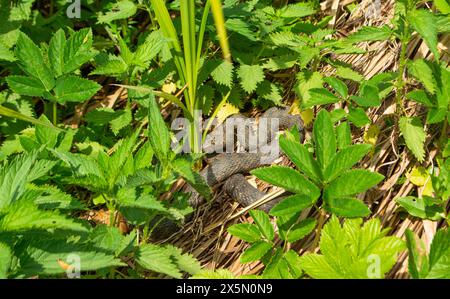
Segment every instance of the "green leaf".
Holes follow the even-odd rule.
[[[423,9],[414,9],[407,12],[407,18],[412,27],[419,33],[433,54],[436,60],[439,60],[439,54],[437,46],[438,42],[437,36],[438,32],[434,15],[430,11]]]
[[[309,196],[301,194],[296,195],[292,195],[287,197],[273,207],[270,211],[270,215],[279,217],[282,216],[288,216],[299,212],[311,206],[315,203],[315,200],[312,200]]]
[[[0,60],[4,60],[10,62],[12,62],[16,60],[15,56],[14,58],[14,53],[7,48],[6,46],[1,43],[1,39],[0,42]]]
[[[246,65],[242,64],[239,68],[237,72],[238,79],[239,77],[240,79],[242,88],[248,93],[250,93],[256,90],[258,83],[262,82],[264,79],[264,72],[262,67],[258,65]]]
[[[175,171],[181,176],[201,195],[206,199],[210,199],[212,197],[212,193],[210,188],[203,177],[197,172],[193,171],[193,166],[191,162],[182,158],[172,161],[172,166]]]
[[[137,6],[133,1],[127,0],[121,0],[116,3],[104,14],[100,14],[98,17],[98,22],[99,24],[108,23],[108,24],[116,20],[126,19],[134,15],[137,11]]]
[[[336,279],[343,278],[340,273],[339,273],[327,262],[326,257],[322,255],[308,253],[300,257],[300,265],[303,270],[311,277],[317,279]]]
[[[347,217],[351,218],[358,217],[364,217],[369,215],[371,211],[362,201],[354,198],[345,198],[347,197],[338,198],[333,197],[325,200],[327,204],[326,209],[330,212],[341,217]]]
[[[148,62],[155,58],[161,51],[166,44],[167,44],[168,40],[163,38],[163,37],[159,31],[152,31],[147,37],[144,42],[138,47],[134,56],[135,60],[133,63],[141,66],[146,67]]]
[[[326,169],[326,168],[336,153],[336,138],[332,122],[331,121],[330,114],[325,110],[321,110],[318,114],[313,126],[313,131],[314,141],[316,149],[316,156],[318,161],[321,166],[322,170]]]
[[[63,73],[66,74],[70,73],[76,70],[95,56],[96,52],[91,50],[93,41],[92,30],[91,28],[84,28],[74,33],[67,39],[66,44],[64,50],[64,62]]]
[[[312,153],[310,153],[306,147],[299,142],[294,139],[292,135],[285,135],[281,136],[280,135],[279,144],[282,150],[288,157],[298,168],[301,171],[316,182],[318,182],[321,180],[322,174],[319,166],[313,157]]]
[[[64,70],[64,53],[66,45],[66,39],[64,31],[60,28],[53,36],[50,41],[48,52],[49,60],[50,64],[55,75],[58,77],[62,75]]]
[[[250,215],[254,220],[258,228],[261,233],[268,241],[272,241],[274,237],[274,230],[269,217],[265,212],[258,210],[252,210],[248,213],[250,213]]]
[[[424,90],[415,90],[410,92],[405,96],[410,100],[412,100],[422,104],[429,108],[434,106],[434,105],[430,99],[427,94]]]
[[[301,174],[297,171],[293,169],[288,167],[278,166],[272,166],[270,167],[265,167],[257,169],[254,169],[251,173],[260,179],[267,182],[285,189],[286,190],[294,193],[303,194],[309,196],[314,200],[318,198],[320,194],[320,189],[314,184],[308,180]]]
[[[413,77],[420,81],[429,93],[434,94],[437,88],[437,84],[431,64],[423,59],[416,59],[418,60],[408,61],[407,65],[408,71]]]
[[[286,238],[288,242],[293,243],[303,238],[312,232],[316,226],[317,223],[315,219],[311,218],[307,218],[291,227],[287,233],[287,238]]]
[[[386,273],[393,267],[397,260],[397,255],[405,248],[404,243],[401,239],[394,237],[386,237],[387,230],[382,230],[379,219],[372,219],[366,222],[361,227],[362,219],[348,219],[341,225],[338,218],[334,214],[322,230],[320,241],[320,250],[321,254],[306,254],[300,257],[300,266],[306,273],[310,277],[318,279],[331,278],[335,279],[350,278],[383,278]]]
[[[343,172],[349,169],[362,159],[370,150],[372,146],[368,144],[358,144],[354,145],[350,145],[339,151],[333,158],[328,166],[324,172],[324,180],[329,182],[333,180],[337,177]]]
[[[87,232],[88,230],[85,226],[60,214],[56,211],[47,211],[39,209],[32,201],[20,200],[3,210],[3,216],[0,217],[0,225],[1,231],[18,233],[33,230],[40,230],[55,229],[68,230],[80,232]]]
[[[35,134],[36,140],[39,144],[44,145],[46,145],[51,148],[55,147],[58,141],[58,137],[60,133],[60,132],[48,126],[38,125],[36,125]],[[50,124],[50,122],[47,117],[43,113],[39,119],[39,120],[46,123]]]
[[[5,78],[9,87],[15,92],[21,95],[30,96],[43,97],[46,91],[40,80],[36,79],[35,77],[19,76],[9,76]]]
[[[341,176],[334,180],[324,189],[324,193],[326,198],[336,198],[349,196],[357,194],[363,192],[376,185],[384,179],[384,176],[378,173],[369,171],[361,169],[354,169],[343,173]]]
[[[414,279],[418,279],[426,276],[426,272],[428,271],[428,258],[426,254],[426,250],[423,242],[419,239],[416,236],[410,229],[407,229],[405,233],[406,237],[408,252],[409,253],[408,260],[408,267],[409,273]]]
[[[96,94],[99,89],[100,91],[101,85],[93,81],[75,76],[71,75],[67,75],[57,79],[56,85],[54,89],[55,95],[57,102],[63,104],[67,102],[83,102],[89,99]]]
[[[160,160],[164,161],[167,159],[170,148],[170,138],[169,131],[160,112],[160,110],[153,94],[151,94],[148,99],[149,103],[149,126],[148,130],[150,143],[152,144],[153,149]]]
[[[341,124],[336,127],[337,145],[337,146],[339,150],[343,150],[344,149],[352,144],[352,138],[350,126],[348,122],[342,122]]]
[[[24,33],[20,33],[18,37],[15,53],[16,57],[18,58],[20,67],[29,75],[39,80],[47,91],[49,91],[53,88],[55,83],[52,72],[47,66],[44,60],[43,55],[40,48],[26,35]]]
[[[42,274],[46,275],[70,273],[73,271],[79,270],[83,272],[88,271],[94,271],[107,268],[125,266],[121,261],[113,256],[97,251],[93,251],[85,245],[72,244],[63,240],[47,240],[46,242],[38,241],[32,242],[19,251],[17,255],[20,261],[20,265],[19,274],[26,275],[27,277]],[[61,266],[64,262],[65,267]],[[78,265],[81,268],[77,269]]]
[[[261,239],[261,236],[259,230],[257,226],[253,224],[244,223],[241,223],[230,226],[227,230],[230,234],[239,238],[249,243],[253,243]]]
[[[348,120],[358,127],[362,127],[368,124],[370,124],[370,120],[363,109],[359,107],[355,108],[351,108],[350,106],[349,110],[349,114],[347,116]]]
[[[244,251],[240,258],[240,262],[243,263],[247,263],[259,260],[265,255],[272,249],[272,245],[271,244],[264,241],[257,241]]]
[[[36,160],[36,153],[32,154],[24,154],[17,156],[9,163],[0,169],[0,211],[6,207],[10,204],[18,200],[25,191],[25,185],[28,181],[28,176]]]
[[[372,27],[364,26],[361,28],[356,32],[347,37],[345,41],[348,42],[353,43],[357,43],[367,41],[382,41],[387,40],[391,37],[392,33],[392,30],[386,25],[385,25],[381,27]]]
[[[436,232],[430,247],[429,262],[430,269],[428,273],[427,278],[443,278],[447,279],[450,278],[450,232],[447,230],[441,229]]]
[[[362,75],[355,71],[350,68],[346,67],[341,67],[341,66],[336,68],[336,76],[340,77],[344,79],[348,79],[353,81],[358,82],[362,81],[364,78]]]
[[[404,137],[407,146],[419,162],[423,162],[425,153],[424,145],[426,138],[426,134],[422,124],[420,118],[416,117],[412,118],[402,117],[399,122],[400,130]]]
[[[446,0],[434,0],[434,3],[438,10],[444,14],[450,14],[450,3]]]
[[[350,98],[360,106],[365,107],[376,107],[380,105],[381,105],[381,100],[380,100],[378,88],[368,84],[362,84],[360,88],[359,95],[357,96],[351,96]]]
[[[166,245],[165,249],[169,252],[171,253],[172,258],[177,265],[179,269],[192,275],[194,275],[200,272],[201,270],[201,266],[200,262],[191,255],[187,253],[183,254],[181,249],[178,248],[170,245]]]
[[[313,88],[309,90],[310,97],[308,101],[304,101],[302,104],[303,108],[308,108],[312,107],[316,105],[324,105],[329,104],[336,103],[340,101],[340,99],[326,89],[324,88]]]
[[[96,66],[95,70],[94,70],[89,74],[92,75],[119,75],[124,73],[128,70],[128,66],[129,67],[121,57],[117,57],[112,55],[108,55],[105,61],[102,63]]]
[[[337,78],[333,77],[327,77],[323,80],[328,84],[335,90],[344,98],[347,98],[348,94],[348,88],[346,84],[341,80]]]
[[[8,274],[10,265],[12,260],[12,253],[10,248],[4,243],[0,243],[0,279],[4,279],[8,278]]]
[[[289,4],[278,10],[278,15],[282,18],[301,18],[314,14],[316,11],[311,3],[296,3],[294,4]]]
[[[122,235],[120,231],[117,227],[113,227],[104,225],[97,225],[93,230],[89,237],[93,244],[97,247],[112,253],[114,253],[116,249],[120,246],[124,237]]]
[[[231,88],[232,87],[233,73],[233,64],[227,60],[223,60],[213,71],[212,69],[211,75],[213,79],[216,83],[224,85]]]
[[[444,211],[442,207],[436,204],[433,199],[428,197],[420,198],[415,197],[411,196],[403,197],[397,199],[397,203],[402,207],[407,210],[407,212],[413,216],[418,217],[424,219],[437,220],[441,219],[444,214]]]
[[[181,278],[182,276],[181,272],[171,258],[170,252],[169,252],[163,247],[152,244],[146,244],[139,247],[135,254],[135,259],[137,263],[145,269],[165,274],[177,278]]]

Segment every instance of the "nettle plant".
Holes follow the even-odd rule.
[[[48,45],[43,44],[41,49],[25,34],[20,32],[16,45],[14,54],[17,59],[17,64],[26,75],[11,75],[5,78],[11,90],[21,95],[43,98],[53,103],[53,123],[58,124],[57,107],[58,104],[65,104],[68,102],[82,102],[91,98],[102,87],[94,81],[83,78],[76,74],[81,66],[93,58],[96,52],[92,47],[92,29],[86,28],[72,33],[70,37],[66,39],[65,33],[62,29],[58,30],[52,38]]]
[[[427,115],[427,124],[443,123],[441,143],[445,144],[445,136],[448,123],[449,99],[449,71],[447,67],[439,62],[440,57],[438,49],[438,34],[450,31],[447,12],[444,5],[436,5],[442,13],[436,12],[434,13],[426,9],[418,7],[423,1],[409,0],[396,1],[394,20],[392,20],[393,29],[386,25],[381,28],[371,27],[365,27],[348,38],[361,41],[366,40],[370,41],[395,39],[399,40],[401,47],[399,58],[399,68],[391,82],[395,88],[395,95],[397,106],[396,115],[399,127],[408,148],[419,162],[423,162],[425,155],[424,145],[426,138],[426,133],[422,121],[419,117],[410,117],[406,115],[404,108],[404,98],[409,99],[424,105],[429,111]],[[407,57],[407,48],[410,43],[417,35],[423,40],[430,50],[434,57],[434,62],[421,59],[410,61]],[[417,89],[407,93],[407,89],[412,82],[412,78],[417,79],[426,89]],[[410,76],[405,76],[406,70]]]
[[[90,277],[112,277],[124,275],[134,277],[143,277],[149,271],[181,278],[184,272],[195,275],[201,268],[195,259],[170,245],[160,246],[148,243],[152,228],[151,222],[157,215],[180,221],[192,211],[187,202],[187,194],[175,194],[173,203],[169,205],[158,200],[159,196],[170,189],[172,183],[181,176],[205,197],[210,196],[209,188],[192,169],[194,159],[175,155],[170,149],[170,134],[162,118],[155,100],[151,99],[149,118],[149,141],[137,143],[140,127],[127,138],[119,141],[113,148],[110,155],[99,150],[96,157],[70,152],[73,134],[61,132],[46,126],[37,126],[33,138],[21,139],[25,153],[3,163],[0,173],[2,195],[0,199],[0,241],[1,277],[28,277],[32,275],[49,276],[66,274],[75,275],[78,271]],[[99,224],[93,229],[89,223],[73,217],[74,212],[86,210],[85,204],[53,185],[46,183],[54,181],[63,186],[74,185],[81,186],[92,191],[94,204],[107,206],[111,217],[108,226]],[[119,230],[118,211],[137,229],[127,233]],[[127,265],[123,261],[134,261],[125,275],[119,268]],[[63,163],[54,160],[53,156],[58,157]],[[155,155],[159,163],[152,163]]]
[[[65,183],[81,186],[89,190],[95,194],[94,200],[96,204],[105,204],[110,212],[110,226],[118,226],[116,219],[119,211],[132,225],[143,226],[143,242],[147,242],[153,228],[156,224],[152,221],[157,216],[162,216],[177,221],[182,221],[185,215],[193,211],[187,201],[188,194],[176,194],[173,205],[168,205],[166,201],[157,200],[163,193],[168,192],[173,184],[178,178],[182,177],[206,198],[210,198],[211,191],[200,175],[192,170],[194,164],[197,159],[193,156],[181,156],[172,151],[170,133],[160,113],[159,108],[154,97],[149,97],[148,133],[149,141],[137,141],[141,128],[136,129],[129,137],[118,141],[109,152],[99,151],[95,157],[83,154],[72,153],[55,149],[50,151],[69,166],[73,175],[64,178]],[[156,159],[157,163],[152,162]]]

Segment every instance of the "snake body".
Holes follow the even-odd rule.
[[[244,174],[248,173],[252,170],[260,167],[270,165],[276,159],[262,159],[264,155],[262,152],[254,152],[230,153],[221,153],[207,160],[208,165],[199,173],[211,188],[223,182],[223,189],[227,195],[239,202],[242,206],[247,207],[262,198],[267,194],[250,185],[245,178]],[[269,120],[278,119],[279,130],[285,130],[296,126],[301,134],[303,131],[303,123],[299,115],[292,115],[288,113],[289,109],[285,108],[271,108],[264,113],[261,117]],[[177,231],[179,228],[174,222],[167,220],[160,223],[154,230],[152,235],[154,239],[161,239],[166,238]],[[185,188],[185,192],[191,193],[189,203],[194,209],[204,202],[202,196],[189,185]],[[275,204],[282,199],[278,198],[260,206],[258,208],[265,211],[269,211]],[[224,129],[222,124],[209,134],[210,139],[214,139],[217,136],[223,136],[223,134],[216,134],[218,130]],[[217,144],[222,146],[227,144],[227,139],[220,143],[211,142],[218,150]],[[239,114],[232,117],[246,119],[244,115]],[[267,136],[267,141],[271,141],[269,136]]]

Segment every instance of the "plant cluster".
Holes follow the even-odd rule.
[[[303,143],[297,127],[282,133],[279,139],[280,148],[293,166],[272,165],[250,171],[257,179],[285,190],[289,194],[268,212],[249,210],[253,223],[240,223],[229,226],[226,232],[250,244],[239,258],[242,263],[263,262],[264,269],[252,278],[385,278],[394,266],[400,253],[409,250],[409,273],[412,278],[450,278],[450,216],[448,209],[450,194],[450,70],[439,45],[440,35],[450,32],[450,6],[444,1],[396,0],[394,16],[388,25],[365,26],[344,38],[328,25],[333,17],[321,14],[319,1],[220,0],[81,0],[80,17],[71,18],[67,16],[68,1],[0,0],[0,230],[0,278],[63,277],[79,273],[88,278],[142,278],[159,276],[206,278],[234,278],[229,270],[208,271],[189,253],[166,242],[155,244],[151,238],[155,228],[165,220],[181,223],[194,210],[188,203],[190,194],[176,188],[184,181],[207,200],[215,195],[199,173],[203,156],[196,128],[200,111],[206,117],[264,110],[273,106],[291,106],[290,113],[301,115],[309,135]],[[390,229],[372,214],[375,203],[366,200],[365,194],[381,192],[377,187],[390,174],[382,169],[368,169],[368,161],[381,149],[377,141],[380,129],[370,115],[390,99],[395,101],[395,111],[384,120],[385,125],[393,128],[393,146],[409,153],[414,164],[402,180],[408,180],[415,186],[408,195],[395,197],[399,215],[425,221],[436,221],[439,227],[429,248],[409,229],[402,238],[389,235]],[[368,54],[359,45],[381,41],[400,45],[396,72],[383,72],[368,79],[340,59],[340,55]],[[189,145],[192,151],[187,155],[171,146],[176,134],[169,129],[168,122],[180,114],[189,120]],[[409,59],[408,48],[416,40],[423,41],[432,54],[431,58]],[[103,221],[88,217],[93,213],[104,213]],[[363,138],[355,139],[355,132],[365,132]],[[420,113],[410,112],[413,104]]]

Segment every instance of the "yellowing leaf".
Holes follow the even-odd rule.
[[[380,131],[379,127],[377,125],[373,124],[372,126],[371,124],[364,134],[364,142],[368,144],[370,144],[374,146],[376,145]]]
[[[314,117],[314,113],[312,109],[306,109],[300,113],[302,119],[305,126],[309,125],[313,121]]]
[[[170,83],[164,84],[162,87],[162,91],[169,94],[174,94],[176,92],[177,88],[175,83],[171,82]]]
[[[224,103],[219,109],[218,114],[217,112],[217,117],[219,124],[224,122],[229,116],[239,113],[239,109],[235,106],[229,103]]]
[[[421,187],[425,185],[430,178],[430,176],[427,171],[424,167],[414,167],[409,174],[407,174],[408,179],[416,186]]]
[[[424,187],[423,188],[422,192],[422,196],[428,196],[433,197],[434,190],[433,187],[431,178],[429,178],[426,183]]]

